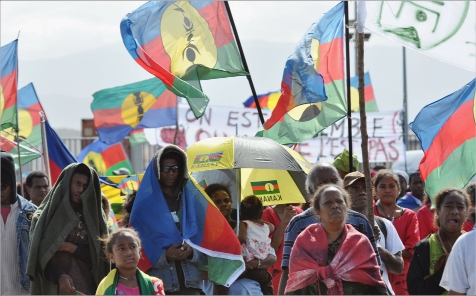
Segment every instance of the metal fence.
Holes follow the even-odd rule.
[[[161,147],[157,145],[144,144],[136,146],[131,146],[127,137],[122,142],[129,157],[132,166],[135,172],[143,172],[156,152]],[[97,138],[91,137],[89,138],[64,138],[62,139],[65,145],[75,157],[79,154],[82,149]],[[36,170],[44,171],[44,159],[41,157],[22,166],[22,173],[24,175],[31,171]],[[420,150],[421,148],[419,140],[414,134],[409,134],[409,141],[408,150]],[[41,150],[41,146],[37,148]]]

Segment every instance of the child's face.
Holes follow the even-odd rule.
[[[136,268],[140,257],[139,248],[135,237],[128,233],[125,233],[118,237],[112,249],[112,254],[110,253],[109,255],[116,265],[117,268]]]

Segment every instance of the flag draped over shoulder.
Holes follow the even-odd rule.
[[[125,138],[131,131],[146,128],[152,128],[166,126],[175,125],[177,120],[176,116],[177,96],[171,92],[167,90],[163,83],[157,78],[147,80],[126,85],[102,90],[93,94],[93,101],[90,106],[94,116],[94,125],[101,141],[107,144],[114,144]]]
[[[194,114],[197,118],[202,115],[209,101],[208,97],[201,91],[200,80],[204,80],[228,77],[248,75],[244,70],[223,2],[219,1],[210,2],[200,1],[193,2],[183,1],[152,1],[143,5],[123,18],[120,25],[121,33],[125,47],[136,62],[149,72],[161,79],[168,89],[187,100]]]
[[[45,123],[46,139],[47,143],[48,151],[47,150],[49,160],[51,183],[53,187],[60,174],[65,167],[72,163],[76,163],[77,161],[50,125],[46,119]]]
[[[343,33],[344,4],[341,2],[323,16],[320,21],[315,22],[308,30],[298,45],[296,51],[287,61],[283,76],[282,89],[282,94],[270,118],[264,125],[264,130],[258,132],[256,136],[266,137],[274,140],[282,144],[290,144],[299,143],[316,136],[321,131],[346,115],[344,72]]]
[[[0,149],[9,152],[12,156],[14,160],[15,164],[15,169],[17,169],[22,165],[26,164],[37,158],[41,157],[41,153],[38,151],[36,151],[21,143],[19,144],[7,138],[0,134]],[[19,162],[18,155],[19,151],[21,159]]]
[[[420,172],[425,183],[426,191],[432,199],[437,192],[446,187],[454,187],[463,188],[476,173],[476,104],[475,100],[476,78],[459,90],[439,100],[424,107],[409,126],[419,138],[424,155],[419,167]]]
[[[366,112],[378,112],[378,109],[375,98],[372,85],[370,78],[370,75],[367,71],[364,76],[364,88],[365,104],[365,108]],[[351,96],[351,109],[353,112],[357,112],[360,110],[359,105],[359,95],[358,91],[359,81],[359,76],[351,77],[350,82],[351,86],[350,90]]]
[[[181,243],[185,240],[189,245],[207,255],[208,255],[208,271],[210,280],[221,285],[229,285],[245,270],[244,263],[241,253],[241,246],[235,234],[221,213],[198,184],[192,179],[187,180],[183,190],[181,223],[182,227],[182,236],[179,232],[165,200],[154,169],[154,158],[150,163],[144,175],[135,200],[130,222],[140,235],[142,240],[142,248],[143,254],[138,266],[141,270],[147,270],[158,260],[160,255],[171,245]]]
[[[476,58],[475,54],[476,48],[476,1],[360,1],[359,13],[364,21],[359,23],[372,32],[429,56],[450,64],[472,71],[476,73]]]
[[[132,172],[132,168],[122,145],[120,142],[115,144],[109,145],[103,143],[98,139],[97,139],[83,149],[79,154],[77,158],[78,162],[82,162],[86,164],[95,169],[98,175],[113,175],[113,171],[121,168],[125,168]]]
[[[17,94],[18,60],[17,50],[18,44],[18,40],[14,40],[14,41],[1,47],[0,50],[0,129],[3,130],[10,127],[17,129],[18,128],[17,121]]]
[[[258,94],[258,99],[260,106],[263,109],[267,108],[265,109],[273,110],[275,107],[281,95],[281,91],[278,91],[274,92],[270,92],[265,94],[259,95]],[[256,108],[256,104],[253,96],[251,96],[244,102],[243,103],[244,107],[251,108]]]

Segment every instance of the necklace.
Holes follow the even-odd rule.
[[[379,203],[378,205],[384,214],[385,217],[386,215],[385,219],[386,218],[389,220],[393,220],[393,214],[397,206],[395,203],[394,209],[393,209],[390,214],[387,214],[383,208]]]
[[[119,278],[126,280],[134,280],[137,278],[135,276],[131,278],[124,277],[120,275],[119,274]]]

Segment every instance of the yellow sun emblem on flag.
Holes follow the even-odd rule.
[[[107,168],[105,163],[101,154],[96,152],[89,152],[83,160],[83,162],[95,170],[100,175],[104,175],[106,172]]]
[[[217,49],[214,38],[208,24],[196,9],[187,1],[179,1],[170,5],[164,12],[161,20],[160,31],[164,48],[171,60],[171,73],[179,77],[183,77],[189,70],[197,65],[202,65],[213,70],[217,62]]]
[[[31,116],[30,112],[24,109],[18,109],[18,117],[19,123],[18,125],[20,129],[19,128],[18,136],[24,139],[26,139],[31,135],[33,128],[33,120]],[[9,139],[13,141],[14,141],[16,133],[14,129],[10,127],[10,128],[5,129],[5,133],[3,133],[4,136]]]
[[[145,92],[135,92],[128,95],[124,100],[121,106],[121,115],[123,120],[125,124],[130,126],[134,128],[138,125],[140,121],[149,108],[153,105],[156,99],[152,94]]]

